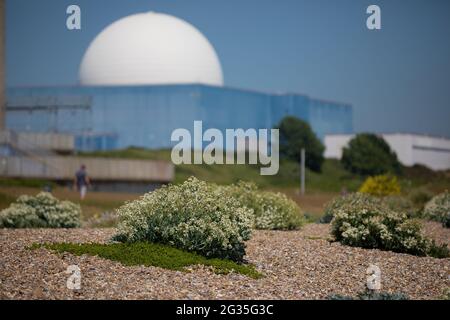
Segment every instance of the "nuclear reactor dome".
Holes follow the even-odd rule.
[[[214,49],[207,39],[194,27],[181,19],[165,14],[149,12],[131,15],[123,18],[106,27],[92,42],[85,53],[80,66],[79,76],[81,85],[147,85],[196,83],[219,86],[223,86],[223,77],[220,62]]]

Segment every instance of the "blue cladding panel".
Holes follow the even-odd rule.
[[[271,128],[286,115],[293,115],[308,121],[319,137],[332,133],[353,133],[352,108],[348,105],[312,99],[304,95],[289,94],[285,95],[273,95],[244,90],[197,85],[170,85],[166,86],[77,87],[17,88],[8,89],[7,127],[19,131],[54,132],[74,133],[77,138],[76,146],[81,150],[97,150],[122,148],[130,146],[138,146],[152,148],[166,148],[173,145],[170,140],[172,131],[177,128],[186,128],[192,131],[194,120],[203,120],[203,129],[214,128],[222,130],[240,128],[244,129],[253,128],[258,129]]]

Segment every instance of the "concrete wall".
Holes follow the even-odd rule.
[[[43,133],[36,133],[19,132],[17,135],[17,139],[18,147],[22,149],[35,150],[49,150],[61,152],[73,152],[75,149],[75,138],[73,135],[69,134]]]
[[[416,136],[412,136],[412,163],[426,163],[430,167],[436,169],[450,169],[450,139],[440,138],[435,138]]]
[[[12,151],[9,153],[4,153],[5,156],[11,156],[15,154],[23,154],[36,153],[40,154],[45,153],[49,154],[60,153],[73,153],[75,150],[75,136],[68,134],[46,133],[35,133],[19,132],[19,133],[9,130],[0,131],[0,146],[7,148]]]
[[[396,153],[400,162],[405,165],[410,166],[417,164],[424,165],[435,170],[445,170],[450,169],[450,139],[444,138],[413,134],[400,134],[382,134],[382,136],[390,146]],[[349,142],[355,135],[327,135],[324,140],[325,146],[325,157],[330,158],[341,159],[343,149]]]
[[[80,168],[81,164],[85,164],[89,175],[94,181],[137,182],[158,182],[162,183],[172,181],[174,177],[174,167],[171,163],[162,161],[112,159],[96,158],[62,157],[38,157],[34,158],[26,157],[0,157],[0,176],[16,178],[36,178],[52,180],[72,180],[76,171]]]

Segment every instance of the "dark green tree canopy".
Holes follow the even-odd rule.
[[[351,171],[351,172],[363,175],[375,175],[387,173],[399,174],[401,170],[401,166],[394,151],[392,151],[390,147],[383,138],[373,134],[363,133],[358,135],[349,142],[349,146],[344,148],[343,155],[341,160],[345,168]]]
[[[312,130],[310,126],[307,122],[292,116],[288,116],[283,118],[276,128],[280,129],[280,152],[281,156],[292,160],[298,162],[300,161],[301,148],[305,148],[306,158],[305,166],[314,171],[320,171],[324,159],[323,155],[324,149],[323,145]]]

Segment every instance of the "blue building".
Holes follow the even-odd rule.
[[[152,148],[170,148],[173,144],[170,139],[173,130],[179,128],[193,129],[194,120],[202,120],[204,129],[215,128],[220,130],[240,128],[245,129],[253,128],[257,129],[272,128],[286,115],[292,115],[308,121],[320,139],[326,134],[343,134],[353,133],[352,118],[352,109],[351,105],[314,99],[304,95],[294,94],[270,94],[231,88],[196,84],[176,85],[112,86],[96,87],[92,86],[11,88],[7,90],[7,110],[6,123],[8,128],[20,132],[42,132],[69,133],[75,135],[77,150],[99,150],[118,149],[133,146]]]
[[[86,51],[81,61],[79,72],[80,85],[64,87],[59,86],[49,87],[11,88],[7,90],[7,111],[6,122],[7,128],[20,132],[55,133],[70,133],[76,137],[76,149],[81,150],[103,150],[125,148],[131,146],[151,148],[168,148],[172,146],[171,135],[173,130],[179,128],[193,129],[194,121],[202,120],[204,129],[215,128],[224,131],[228,129],[271,129],[285,116],[292,115],[308,121],[320,139],[326,134],[346,134],[353,133],[351,105],[324,101],[297,94],[272,94],[232,88],[224,86],[222,68],[218,56],[210,42],[193,26],[185,21],[167,14],[150,12],[131,15],[114,22],[97,35]]]

